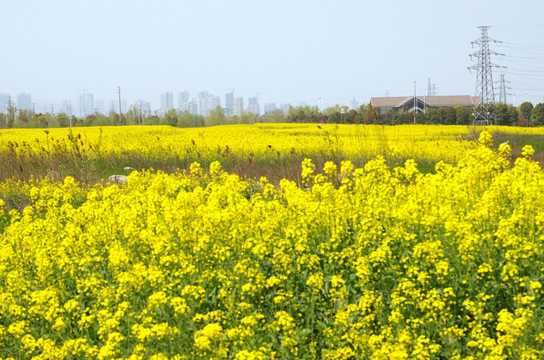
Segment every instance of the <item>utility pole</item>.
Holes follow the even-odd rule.
[[[417,109],[417,105],[416,88],[416,81],[414,81],[414,122],[413,120],[414,126],[416,123]]]
[[[479,39],[470,43],[473,45],[478,45],[478,51],[470,55],[477,57],[477,64],[467,68],[476,70],[476,85],[473,112],[473,124],[488,125],[495,123],[495,97],[492,72],[492,67],[502,67],[491,63],[491,55],[503,55],[490,50],[489,45],[490,42],[499,42],[488,37],[488,30],[489,26],[479,26],[481,34]]]
[[[118,89],[118,93],[119,109],[119,122],[121,125],[122,121],[122,114],[121,97],[121,88],[119,85]]]

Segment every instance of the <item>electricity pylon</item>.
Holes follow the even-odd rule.
[[[480,26],[481,35],[479,39],[470,43],[473,45],[479,45],[478,51],[470,55],[477,57],[477,64],[468,68],[476,70],[476,87],[473,110],[473,124],[488,125],[495,123],[495,99],[494,86],[492,72],[492,67],[503,67],[491,63],[491,55],[503,55],[490,50],[489,45],[490,42],[499,42],[488,37],[488,30],[489,26]]]
[[[500,84],[499,91],[499,102],[505,104],[507,104],[507,95],[512,95],[505,90],[510,89],[512,89],[510,87],[506,86],[506,83],[510,83],[510,81],[506,80],[505,79],[505,74],[501,74],[501,79],[499,83]]]

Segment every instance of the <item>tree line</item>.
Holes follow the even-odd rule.
[[[290,109],[288,117],[289,121],[294,122],[350,123],[361,124],[381,124],[385,125],[414,124],[470,125],[473,120],[473,108],[463,106],[455,106],[441,107],[437,109],[429,108],[424,112],[397,112],[390,110],[383,114],[378,113],[377,109],[369,105],[362,105],[356,110],[338,106],[326,109],[321,113],[317,107],[299,107]],[[530,102],[524,102],[519,107],[499,103],[495,104],[495,117],[497,125],[514,126],[544,126],[544,104],[540,103],[535,106]]]
[[[410,112],[399,113],[389,110],[385,114],[381,114],[369,104],[363,104],[357,109],[350,109],[346,106],[338,105],[321,110],[316,106],[305,106],[291,107],[286,115],[279,109],[261,116],[244,111],[240,116],[226,116],[224,110],[218,106],[207,116],[196,115],[188,112],[172,109],[163,114],[145,114],[133,109],[121,115],[113,111],[108,114],[96,113],[82,117],[70,116],[64,113],[55,114],[47,113],[38,113],[13,107],[8,108],[7,113],[0,113],[0,128],[41,128],[64,127],[97,126],[142,125],[168,125],[178,127],[200,127],[231,124],[249,124],[262,122],[325,123],[368,124],[396,125],[401,124],[432,124],[455,125],[468,125],[472,123],[472,111],[470,107],[457,106],[443,107],[436,109],[430,108],[423,112],[414,113]],[[525,102],[517,107],[500,103],[495,104],[496,124],[511,126],[544,126],[544,104],[540,103],[533,106],[532,102]]]

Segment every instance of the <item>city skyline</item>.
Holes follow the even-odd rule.
[[[63,101],[70,101],[74,112],[81,93],[92,93],[96,102],[102,101],[106,110],[118,102],[118,86],[127,105],[147,102],[153,110],[160,108],[160,92],[173,91],[175,102],[178,92],[186,90],[193,96],[204,89],[219,97],[225,108],[225,94],[234,92],[234,97],[244,97],[248,107],[250,97],[258,97],[262,112],[265,103],[319,106],[350,105],[352,98],[361,103],[368,103],[371,97],[412,95],[415,81],[417,94],[425,95],[429,77],[439,95],[475,95],[475,73],[468,70],[475,62],[469,57],[475,50],[471,43],[479,37],[478,25],[488,25],[494,53],[503,55],[493,58],[495,81],[504,75],[508,85],[508,101],[517,105],[526,100],[535,104],[544,101],[544,26],[540,18],[544,3],[521,0],[514,6],[507,0],[460,1],[447,6],[441,2],[422,0],[410,3],[399,0],[361,2],[353,0],[327,1],[263,1],[237,0],[227,3],[216,0],[196,2],[128,0],[86,2],[25,0],[21,2],[5,2],[0,7],[5,15],[0,24],[0,32],[5,34],[0,62],[0,92],[16,97],[20,93],[30,93],[37,108],[61,108]]]
[[[226,116],[239,116],[243,112],[248,112],[259,115],[263,115],[278,109],[287,113],[292,103],[281,103],[277,107],[276,103],[269,103],[261,104],[257,96],[248,96],[248,106],[244,107],[244,96],[234,97],[234,92],[224,93],[224,103],[220,97],[203,90],[197,92],[196,97],[190,97],[190,92],[185,90],[177,93],[177,104],[174,100],[174,91],[164,91],[160,93],[160,107],[153,108],[150,102],[140,99],[130,104],[126,99],[121,99],[121,109],[123,113],[135,109],[146,114],[164,116],[169,110],[186,111],[196,115],[207,116],[217,107],[222,108]],[[0,113],[7,113],[9,106],[13,106],[17,109],[32,111],[38,113],[48,113],[55,114],[62,113],[84,117],[96,113],[107,114],[111,112],[119,113],[119,99],[109,101],[109,107],[105,106],[106,102],[102,100],[95,100],[94,94],[85,90],[82,94],[78,95],[76,101],[64,99],[60,103],[44,104],[35,104],[30,93],[23,93],[15,95],[0,93]],[[354,103],[352,98],[351,104],[354,109]]]

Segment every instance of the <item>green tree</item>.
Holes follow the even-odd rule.
[[[527,102],[527,101],[521,104],[518,109],[519,111],[520,116],[520,120],[530,120],[531,116],[531,113],[533,109],[533,105],[531,102]]]
[[[6,127],[8,128],[12,128],[14,126],[15,120],[15,115],[17,110],[15,106],[12,105],[8,107],[8,111]]]
[[[368,111],[368,106],[364,104],[361,104],[359,107],[358,111],[359,115],[359,119],[362,119],[364,121],[366,114]]]
[[[508,108],[508,118],[509,116],[510,125],[515,125],[518,121],[519,117],[519,113],[517,108],[515,106],[511,105],[509,105]]]
[[[360,123],[359,122],[359,115],[357,111],[352,109],[353,110],[349,110],[345,115],[345,123],[356,124]]]
[[[205,126],[205,121],[203,117],[199,115],[195,114],[193,114],[185,110],[178,114],[178,122],[177,126],[180,127],[184,128],[191,127],[201,127]]]
[[[68,127],[70,122],[70,120],[67,114],[65,113],[59,113],[56,118],[59,126],[62,127]]]
[[[94,126],[108,126],[112,125],[109,117],[103,114],[97,112],[96,114],[95,112],[95,117],[96,117],[93,123]]]
[[[437,112],[439,117],[439,123],[447,125],[452,125],[456,124],[456,112],[454,108],[450,106],[446,107],[440,107]]]
[[[160,118],[156,115],[152,115],[147,118],[146,123],[148,125],[158,125],[160,121]]]
[[[429,124],[438,124],[440,120],[436,109],[432,108],[428,108],[426,111],[426,123]]]
[[[268,113],[265,119],[266,119],[266,122],[273,123],[280,123],[285,121],[285,117],[282,110],[281,109],[277,109],[273,111]]]
[[[113,125],[120,125],[120,118],[118,113],[112,110],[109,114],[110,123]]]
[[[544,125],[544,104],[540,103],[536,105],[535,105],[531,113],[531,121],[534,125],[539,126],[540,126]]]
[[[338,123],[343,122],[342,115],[342,111],[341,107],[337,104],[337,105],[331,107],[325,108],[321,114],[322,114],[323,118],[327,119],[326,121],[330,123]]]
[[[377,112],[371,104],[368,104],[367,110],[365,115],[363,119],[365,124],[377,124],[381,123],[381,120]]]
[[[19,109],[16,121],[19,122],[24,123],[28,123],[30,119],[29,113],[27,110]]]
[[[49,123],[48,118],[46,115],[40,114],[37,118],[37,125],[40,127],[44,128],[48,127]]]
[[[472,121],[472,112],[471,108],[463,106],[456,106],[454,107],[456,114],[456,124],[459,125],[469,125]]]
[[[259,115],[251,113],[245,111],[243,112],[242,112],[238,118],[238,123],[243,124],[250,124],[258,122],[260,119]]]
[[[339,105],[337,103],[337,105],[326,108],[323,111],[323,115],[328,116],[329,116],[342,113],[341,112],[341,109]]]
[[[133,125],[137,125],[140,124],[140,118],[141,120],[140,113],[136,107],[131,107],[127,112],[125,115],[126,116],[127,124]]]
[[[164,125],[177,126],[178,120],[177,113],[176,109],[170,109],[161,120],[159,124]]]
[[[497,125],[511,125],[510,115],[508,109],[508,108],[505,104],[501,103],[497,103],[495,107],[495,115],[497,123]]]
[[[416,124],[425,124],[427,123],[427,119],[426,112],[421,111],[417,113],[416,118]]]
[[[313,122],[317,120],[321,115],[321,113],[317,107],[317,106],[301,106],[297,107],[291,107],[289,110],[289,117],[290,121],[297,122]]]
[[[401,124],[413,124],[414,120],[414,116],[413,112],[405,112],[399,113],[391,111],[392,116],[391,116],[390,120],[388,116],[384,116],[384,124],[400,125]]]
[[[226,117],[223,110],[220,106],[218,106],[214,109],[213,109],[207,119],[207,124],[210,126],[221,125],[225,123]]]
[[[381,121],[382,124],[400,124],[400,114],[392,110],[393,109],[388,109],[384,115],[379,116],[379,120],[377,121]]]

